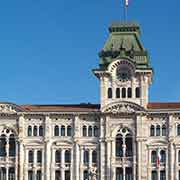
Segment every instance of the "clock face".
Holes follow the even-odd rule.
[[[131,79],[131,72],[129,68],[127,67],[121,67],[121,66],[117,68],[116,74],[118,79],[122,81],[126,81],[130,79]]]

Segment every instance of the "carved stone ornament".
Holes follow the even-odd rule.
[[[141,106],[140,108],[138,105],[127,102],[122,102],[124,103],[112,104],[108,106],[103,109],[103,112],[108,113],[118,114],[119,113],[133,113],[140,110],[141,111],[143,110]]]
[[[111,107],[106,110],[105,112],[116,114],[119,113],[132,113],[136,111],[128,105],[115,105]]]
[[[3,113],[9,113],[12,112],[10,113],[14,112],[12,113],[16,112],[15,107],[11,106],[13,105],[7,104],[0,104],[0,112]]]

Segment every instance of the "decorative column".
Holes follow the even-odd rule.
[[[135,137],[133,137],[133,168],[132,166],[133,172],[133,180],[136,180],[136,163],[137,165],[136,160],[136,155],[137,157],[136,148],[136,144]]]
[[[7,164],[6,169],[6,180],[9,180],[9,168]]]
[[[173,144],[174,143],[170,142],[169,147],[169,168],[170,172],[169,170],[170,174],[169,172],[170,177],[169,180],[174,180],[174,149]]]
[[[100,122],[100,141],[99,139],[100,145],[100,149],[99,154],[100,160],[99,165],[100,169],[99,172],[100,176],[99,179],[101,180],[105,180],[105,117],[101,117]]]
[[[89,150],[89,167],[92,168],[92,151],[94,150],[90,149]]]
[[[83,170],[84,160],[84,150],[82,145],[80,148],[80,180],[83,180],[83,176],[84,172],[83,173],[84,168]],[[78,178],[78,180],[79,180],[79,179]]]
[[[64,180],[65,178],[65,151],[63,148],[61,151],[61,180]]]
[[[151,180],[151,151],[148,146],[148,180]]]
[[[18,180],[18,150],[19,152],[18,148],[18,144],[19,146],[17,139],[16,140],[16,147],[15,160],[15,180]]]
[[[21,140],[18,142],[20,143],[19,146],[19,180],[24,180],[24,173],[25,175],[24,168],[25,170],[24,165],[24,153],[25,149],[24,148],[23,141]]]
[[[137,147],[138,153],[137,151],[138,157],[138,172],[137,170],[138,174],[138,179],[136,180],[141,180],[141,169],[142,171],[141,162],[141,154],[142,156],[141,147],[141,141],[139,140],[137,141],[137,145],[138,149]]]
[[[51,163],[51,154],[52,156],[51,152],[52,154],[51,149],[51,140],[50,142],[51,138],[51,120],[48,114],[46,117],[45,115],[45,140],[44,138],[45,145],[45,149],[44,158],[45,164],[44,162],[45,169],[45,173],[44,171],[45,176],[45,180],[51,180],[50,177],[51,171],[50,173]]]
[[[111,179],[111,140],[109,139],[108,138],[106,142],[107,146],[106,144],[107,150],[107,168],[106,166],[107,170],[107,176],[106,174],[107,180]]]
[[[74,178],[74,173],[73,169],[74,165],[73,156],[74,158],[74,152],[72,147],[71,152],[71,158],[70,171],[70,180],[73,180]],[[75,179],[76,179],[76,178],[75,177]]]

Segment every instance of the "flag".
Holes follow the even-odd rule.
[[[157,151],[157,157],[156,161],[158,168],[160,165],[161,157],[160,148],[158,148]]]
[[[125,0],[125,4],[127,8],[129,4],[129,0]]]

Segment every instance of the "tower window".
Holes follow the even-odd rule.
[[[65,126],[63,124],[61,127],[61,136],[65,136]]]
[[[93,133],[92,132],[92,126],[89,126],[88,131],[88,136],[91,137],[92,137]]]
[[[92,153],[92,163],[97,163],[97,151],[94,150]]]
[[[59,127],[56,125],[54,128],[54,136],[59,136]]]
[[[128,88],[128,98],[131,98],[132,96],[132,89],[130,88]]]
[[[32,127],[30,126],[28,126],[28,136],[32,136]]]
[[[94,126],[94,136],[97,137],[98,137],[98,127],[96,126]]]
[[[154,125],[151,125],[150,132],[150,136],[155,136],[155,129]]]
[[[61,151],[60,150],[56,150],[55,155],[55,161],[56,163],[60,163],[61,161]]]
[[[67,129],[67,136],[72,136],[72,130],[71,126],[68,126]]]
[[[37,163],[42,163],[42,151],[40,150],[38,151],[37,152]]]
[[[30,150],[28,154],[28,161],[29,163],[33,163],[34,155],[33,151]]]
[[[162,136],[166,136],[166,125],[163,125],[162,128]]]
[[[116,98],[120,98],[120,88],[117,88],[116,91]]]
[[[179,137],[180,133],[180,124],[178,124],[177,129],[177,134]]]
[[[86,151],[84,151],[84,164],[88,164],[89,162],[89,153],[86,149]]]
[[[160,136],[160,125],[157,125],[156,130],[156,136]]]
[[[138,86],[135,91],[136,97],[136,98],[140,98],[140,88]]]
[[[85,126],[83,126],[83,135],[84,137],[87,136],[87,127]]]
[[[151,163],[156,163],[157,155],[156,151],[152,151],[151,156]]]
[[[71,154],[70,150],[66,150],[65,153],[65,163],[70,163],[71,161]]]
[[[126,88],[122,88],[122,98],[126,98]]]
[[[43,136],[44,132],[43,134],[43,127],[41,125],[39,128],[39,136]]]
[[[34,128],[33,135],[36,136],[37,136],[37,126],[34,126]]]
[[[161,157],[161,163],[165,163],[166,161],[166,152],[163,150],[162,149],[160,153]]]
[[[108,88],[108,98],[111,99],[112,97],[112,88]]]

